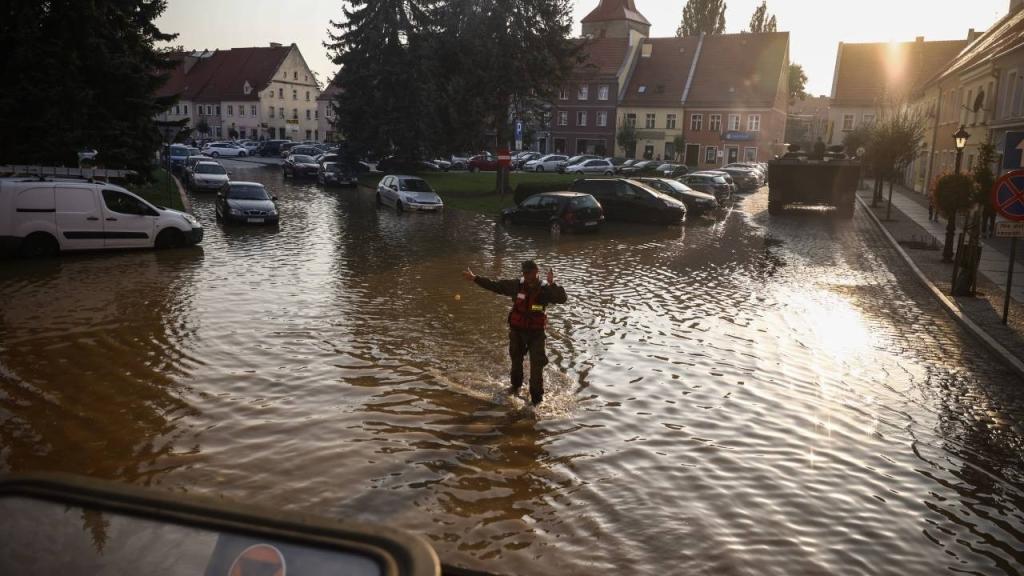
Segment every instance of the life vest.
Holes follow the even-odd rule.
[[[520,281],[516,297],[508,317],[510,328],[524,330],[543,330],[546,324],[545,306],[537,302],[541,292],[540,287],[532,292],[527,289],[525,282]]]

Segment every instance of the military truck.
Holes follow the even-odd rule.
[[[781,214],[789,205],[816,206],[834,206],[838,215],[843,218],[852,218],[854,211],[855,195],[860,175],[861,166],[859,160],[846,159],[841,153],[829,153],[817,160],[807,154],[789,152],[784,157],[769,162],[768,182],[769,186],[769,215]]]

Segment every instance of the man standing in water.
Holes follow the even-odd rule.
[[[533,406],[540,404],[543,398],[542,371],[548,361],[544,349],[546,317],[545,311],[546,305],[566,303],[567,297],[563,287],[555,285],[553,271],[549,269],[545,283],[540,281],[538,267],[534,261],[524,261],[522,265],[522,278],[497,281],[475,275],[469,268],[463,272],[464,278],[498,294],[513,298],[513,304],[508,316],[509,329],[509,352],[511,360],[511,394],[517,394],[523,383],[523,357],[529,352],[530,362],[530,395]]]

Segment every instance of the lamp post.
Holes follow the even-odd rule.
[[[953,258],[953,245],[955,233],[956,211],[955,208],[948,216],[943,254],[943,262],[951,262]],[[965,129],[962,124],[956,133],[952,135],[956,149],[955,170],[955,175],[960,175],[962,156],[965,147],[970,135]]]

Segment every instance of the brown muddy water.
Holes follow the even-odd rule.
[[[1021,384],[957,329],[904,270],[863,215],[844,222],[815,214],[768,218],[763,190],[716,219],[679,227],[607,226],[600,234],[551,238],[546,231],[503,227],[494,218],[451,210],[441,215],[397,214],[375,207],[370,191],[330,190],[283,181],[273,169],[237,167],[234,178],[262,181],[280,198],[281,228],[226,228],[215,222],[211,196],[193,198],[207,237],[197,250],[74,255],[47,262],[0,262],[0,471],[64,471],[337,518],[386,523],[426,536],[446,563],[509,574],[850,574],[1021,573],[1024,553]],[[537,411],[503,394],[508,366],[505,318],[509,302],[462,280],[466,265],[487,276],[512,276],[528,257],[551,269],[570,295],[568,304],[550,309],[546,401]]]

